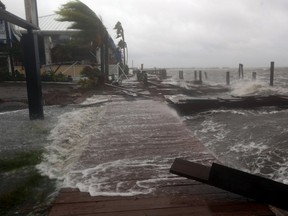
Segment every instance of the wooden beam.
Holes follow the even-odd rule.
[[[43,105],[42,94],[42,88],[40,70],[40,62],[39,57],[38,40],[37,35],[33,34],[32,31],[28,31],[28,34],[22,34],[22,44],[25,55],[24,56],[24,64],[26,76],[27,88],[28,99],[29,109],[29,115],[31,120],[40,119],[44,119]]]
[[[38,30],[39,28],[35,25],[30,23],[25,20],[20,18],[21,17],[16,16],[13,14],[1,8],[0,9],[0,19],[5,20],[8,22],[16,25],[26,29]]]
[[[202,165],[197,163],[187,161],[180,159],[176,159],[171,167],[170,172],[175,174],[199,181],[234,193],[250,198],[251,198],[264,203],[269,204],[282,209],[288,210],[287,199],[288,201],[288,185],[278,182],[259,176],[251,174],[215,163],[212,164],[211,168]]]

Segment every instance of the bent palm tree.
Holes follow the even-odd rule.
[[[109,37],[109,35],[105,27],[102,22],[99,18],[94,11],[93,11],[85,4],[78,0],[74,0],[67,3],[61,6],[60,10],[56,12],[60,17],[57,21],[67,21],[73,23],[68,27],[71,29],[80,30],[75,34],[79,35],[77,39],[81,39],[82,45],[91,47],[95,52],[100,46],[101,50],[101,65],[102,77],[100,77],[101,83],[104,83],[107,78],[105,75],[108,76],[108,66],[104,64],[108,62],[107,58],[105,61],[104,52],[108,53],[108,46],[107,42]],[[93,54],[95,58],[97,56]],[[94,53],[93,51],[89,53]]]
[[[125,49],[127,49],[127,45],[125,41],[124,32],[124,30],[122,26],[121,22],[118,21],[115,26],[114,29],[116,30],[116,34],[117,34],[116,38],[121,38],[119,37],[123,38],[118,42],[118,47],[123,50],[124,64],[125,66],[126,62],[126,53]],[[128,60],[128,51],[127,53],[127,62]]]
[[[96,14],[85,4],[78,0],[74,0],[67,3],[61,6],[60,10],[56,12],[60,17],[57,21],[65,21],[72,22],[69,28],[70,29],[81,30],[77,33],[78,37],[88,44],[92,45],[94,47],[98,47],[102,45],[105,41],[108,36],[108,32],[102,22]]]

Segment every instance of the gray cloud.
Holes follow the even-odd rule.
[[[248,66],[267,66],[272,59],[280,66],[287,66],[288,46],[287,38],[288,34],[288,0],[282,0],[211,0],[124,0],[83,0],[83,2],[93,9],[96,13],[102,17],[104,23],[111,35],[115,35],[113,28],[117,20],[121,21],[125,31],[129,52],[130,66],[133,58],[134,64],[138,66],[142,63],[148,66],[165,67],[181,66],[186,67],[197,66],[236,66],[241,62]],[[38,0],[39,15],[47,15],[58,9],[60,5],[68,1],[58,0],[52,0],[48,1]],[[7,0],[2,0],[8,10],[23,14],[23,0]]]

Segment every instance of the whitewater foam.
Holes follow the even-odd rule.
[[[247,96],[251,95],[256,96],[260,96],[279,95],[283,95],[288,94],[288,90],[286,87],[280,86],[271,86],[266,82],[259,80],[255,81],[246,80],[242,81],[237,81],[233,83],[231,87],[232,91],[231,90],[231,95],[238,96]]]
[[[45,154],[43,156],[43,162],[37,166],[37,167],[43,175],[46,175],[53,179],[64,179],[66,175],[73,167],[74,163],[81,154],[85,147],[88,143],[91,135],[87,129],[88,125],[93,125],[92,121],[95,121],[100,112],[103,108],[94,109],[96,108],[88,108],[84,109],[79,109],[63,114],[58,117],[58,122],[55,127],[51,130],[50,134],[47,139],[49,143],[47,145]]]
[[[64,186],[67,187],[78,188],[82,191],[89,192],[93,196],[105,195],[106,196],[130,196],[150,193],[154,191],[154,187],[152,185],[162,181],[166,181],[172,176],[168,172],[170,164],[168,163],[159,163],[153,159],[145,159],[135,158],[133,159],[123,159],[100,164],[94,167],[90,168],[71,171],[64,181]],[[147,176],[147,173],[151,173],[152,174]]]

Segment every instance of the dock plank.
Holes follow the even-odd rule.
[[[84,216],[101,215],[108,216],[115,215],[119,216],[166,215],[186,215],[217,216],[223,215],[232,216],[252,215],[256,216],[273,215],[268,207],[245,198],[199,182],[179,177],[168,172],[175,158],[179,157],[207,165],[217,160],[192,134],[174,111],[169,109],[166,104],[150,100],[137,100],[132,102],[122,101],[113,102],[106,104],[106,111],[99,121],[87,147],[79,158],[79,163],[74,166],[75,169],[92,168],[100,165],[105,168],[105,172],[98,172],[97,175],[105,176],[105,182],[99,182],[109,185],[115,185],[119,182],[134,186],[140,181],[145,182],[144,186],[154,189],[151,193],[131,196],[104,196],[96,195],[105,189],[93,191],[95,196],[91,196],[88,192],[81,192],[76,189],[65,188],[61,190],[52,207],[49,216],[64,216],[69,215],[74,216],[79,215]],[[110,165],[115,161],[122,162],[121,169],[114,168],[110,170]],[[131,167],[131,158],[136,165]],[[126,166],[126,159],[129,159]]]

